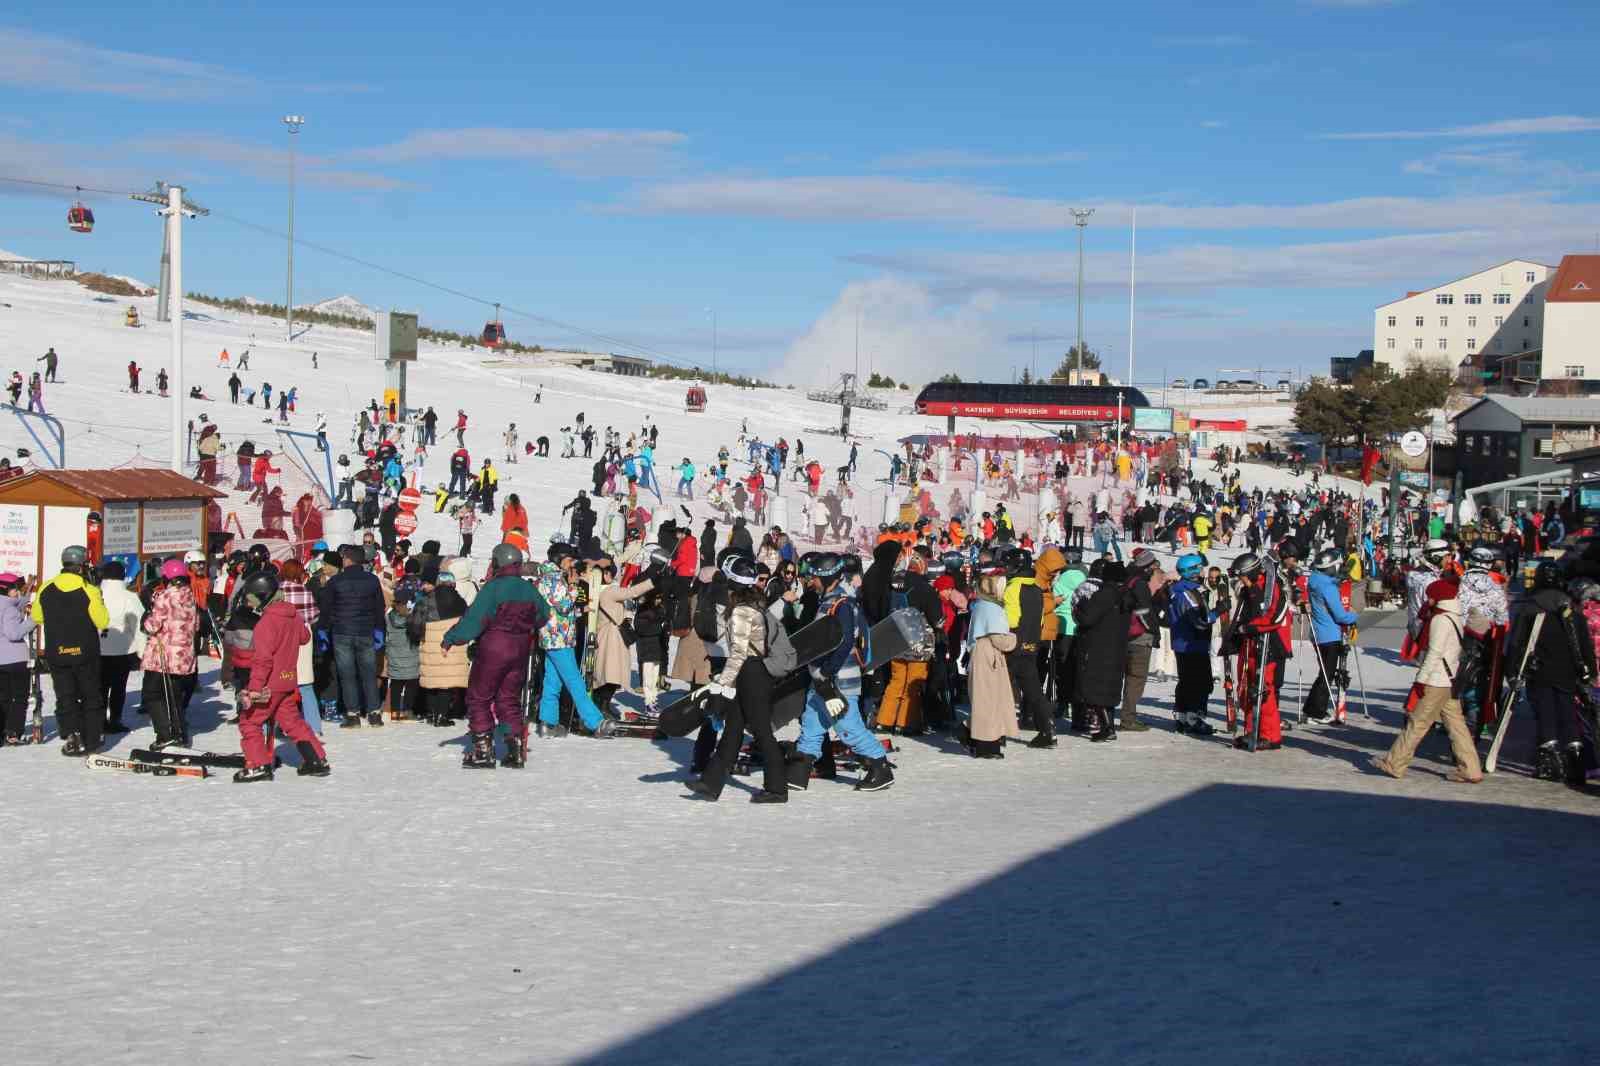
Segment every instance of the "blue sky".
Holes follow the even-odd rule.
[[[1095,208],[1086,237],[1086,338],[1120,372],[1128,359],[1128,223],[1138,209],[1137,380],[1249,366],[1325,372],[1327,357],[1368,346],[1374,304],[1514,256],[1553,262],[1564,252],[1594,250],[1600,226],[1600,86],[1591,52],[1600,35],[1600,5],[1287,0],[1204,4],[1136,1],[1117,5],[1008,4],[608,5],[603,12],[375,5],[237,4],[224,20],[178,5],[79,5],[0,16],[0,175],[121,190],[180,180],[217,215],[186,231],[186,288],[283,299],[283,242],[230,221],[284,227],[287,159],[282,114],[304,113],[296,230],[303,239],[680,359],[709,360],[714,307],[721,364],[804,382],[853,366],[858,312],[863,362],[919,382],[945,369],[1003,380],[1037,357],[1051,366],[1075,333],[1076,244],[1068,207]],[[101,222],[90,238],[66,231],[67,194],[0,182],[0,248],[153,279],[160,235],[150,211],[112,195],[87,196]],[[477,328],[483,307],[305,249],[296,261],[296,302],[350,293],[372,304],[415,308],[441,328]],[[507,314],[508,332],[523,341],[607,347],[598,341]]]

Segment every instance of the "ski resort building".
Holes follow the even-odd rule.
[[[1542,344],[1544,321],[1544,296],[1554,268],[1527,260],[1511,260],[1482,271],[1428,289],[1414,291],[1375,310],[1373,360],[1401,374],[1412,361],[1440,361],[1457,368],[1468,360],[1490,365],[1507,358],[1537,352]]]

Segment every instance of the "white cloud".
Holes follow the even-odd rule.
[[[840,176],[836,177],[759,178],[723,177],[669,181],[640,187],[615,206],[616,210],[645,214],[750,217],[809,222],[903,223],[997,231],[1050,231],[1071,228],[1070,206],[1095,207],[1091,227],[1127,225],[1136,206],[1141,226],[1156,229],[1231,230],[1274,229],[1415,231],[1456,229],[1480,225],[1485,218],[1514,217],[1530,225],[1593,217],[1595,205],[1556,203],[1551,193],[1535,193],[1434,198],[1389,196],[1293,204],[1186,205],[1058,200],[1015,196],[981,186],[947,181],[920,181],[891,177]]]
[[[895,170],[971,169],[1043,167],[1081,160],[1086,156],[1080,152],[1066,151],[1042,153],[988,154],[957,149],[948,149],[894,154],[881,157],[872,163],[876,169]]]
[[[547,129],[483,127],[418,131],[394,143],[351,151],[345,157],[353,161],[392,163],[452,159],[519,159],[540,161],[562,170],[577,172],[623,172],[641,165],[655,165],[663,162],[670,152],[688,142],[687,134],[671,130]]]
[[[815,385],[836,379],[839,373],[854,369],[855,335],[858,308],[861,316],[861,363],[864,374],[868,363],[877,372],[918,383],[951,369],[968,377],[1005,378],[1001,366],[1021,357],[1007,346],[1008,325],[996,315],[994,301],[983,293],[972,294],[954,306],[941,301],[927,286],[904,278],[882,278],[848,284],[833,303],[790,348],[776,369],[778,380]]]
[[[72,39],[0,27],[0,83],[26,88],[107,94],[151,100],[172,100],[214,96],[256,85],[255,80],[218,65],[94,47]]]
[[[224,164],[258,179],[270,181],[288,181],[289,151],[285,148],[239,142],[227,138],[202,135],[191,135],[134,142],[128,146],[130,151],[203,160]],[[412,187],[410,183],[374,173],[335,168],[330,157],[296,152],[297,180],[309,185],[337,188],[388,191]]]
[[[1434,138],[1524,136],[1600,131],[1600,118],[1570,115],[1502,119],[1477,124],[1421,130],[1327,133],[1319,136],[1326,140],[1393,140]]]

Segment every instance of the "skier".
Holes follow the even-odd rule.
[[[1441,539],[1431,539],[1426,543],[1422,558],[1405,576],[1407,616],[1406,638],[1402,641],[1401,658],[1405,662],[1415,657],[1421,641],[1421,612],[1426,600],[1426,591],[1429,585],[1440,576],[1441,569],[1449,553],[1449,544]]]
[[[1210,650],[1213,628],[1220,614],[1208,596],[1204,581],[1205,557],[1197,552],[1181,556],[1176,565],[1180,579],[1167,590],[1167,614],[1178,678],[1174,701],[1177,718],[1176,731],[1195,736],[1209,736],[1216,731],[1206,720],[1207,705],[1215,683],[1212,675]]]
[[[1346,628],[1357,624],[1357,615],[1343,605],[1338,577],[1344,561],[1338,549],[1330,548],[1318,553],[1307,581],[1305,608],[1309,614],[1320,667],[1303,706],[1303,714],[1307,721],[1321,725],[1334,723],[1340,701],[1330,701],[1330,685],[1335,685],[1342,691],[1347,685],[1345,660],[1348,652],[1344,639]]]
[[[436,430],[438,417],[433,408],[428,406],[422,418],[425,433],[423,443],[428,446],[436,445]]]
[[[41,587],[31,606],[31,618],[44,628],[42,656],[49,669],[56,700],[57,729],[63,741],[61,751],[66,756],[82,756],[95,753],[100,747],[104,714],[100,674],[99,632],[109,627],[110,617],[98,588],[84,579],[89,554],[84,546],[71,545],[61,551],[61,572]]]
[[[478,484],[482,510],[483,514],[494,514],[494,497],[498,484],[498,473],[493,466],[489,458],[485,458],[478,479]]]
[[[517,455],[518,435],[515,422],[509,424],[508,428],[503,437],[507,463],[518,463]]]
[[[261,393],[263,400],[263,409],[270,411],[271,409],[272,386],[268,383],[264,382],[261,388]]]
[[[246,765],[232,776],[237,783],[273,780],[273,758],[269,737],[280,731],[295,744],[301,756],[298,775],[324,777],[332,773],[322,744],[303,718],[297,666],[301,647],[311,641],[310,632],[295,606],[283,597],[276,574],[269,568],[258,571],[243,583],[243,598],[247,606],[261,613],[253,632],[252,661],[248,681],[240,688],[241,705],[238,723]]]
[[[165,369],[161,368],[158,372],[157,383],[157,390],[159,395],[163,398],[167,396],[169,380],[168,375]]]
[[[1236,738],[1233,745],[1240,750],[1277,750],[1283,747],[1278,703],[1283,667],[1289,653],[1290,600],[1274,563],[1248,551],[1235,559],[1229,571],[1239,584],[1231,639],[1224,641],[1223,653],[1239,657],[1239,689],[1245,710],[1245,734]]]
[[[54,348],[50,347],[44,355],[34,361],[45,363],[44,380],[56,383],[59,358]]]
[[[889,788],[895,779],[880,742],[866,729],[860,711],[863,623],[860,610],[845,578],[845,560],[835,553],[821,553],[813,560],[809,580],[818,597],[818,615],[833,615],[841,621],[844,637],[837,651],[811,664],[812,687],[802,713],[800,735],[795,748],[796,754],[787,765],[789,790],[806,790],[814,763],[822,756],[822,741],[831,728],[857,754],[866,770],[855,786],[857,791],[875,791]]]
[[[127,371],[129,382],[129,391],[135,393],[139,393],[139,377],[142,369],[137,365],[135,361],[130,360],[127,366]]]
[[[458,447],[464,447],[464,434],[467,428],[468,422],[466,412],[462,409],[458,409],[458,415],[454,430],[457,437]]]
[[[1541,559],[1534,572],[1534,591],[1527,608],[1518,615],[1510,640],[1506,661],[1520,665],[1529,646],[1535,620],[1544,617],[1523,680],[1538,723],[1535,777],[1582,785],[1586,775],[1582,761],[1577,701],[1579,692],[1586,692],[1596,679],[1595,650],[1583,611],[1562,587],[1560,570],[1555,560]]]
[[[579,489],[577,497],[562,508],[562,514],[566,514],[569,510],[573,511],[570,526],[572,544],[580,548],[586,544],[593,531],[597,518],[586,491]]]
[[[25,384],[24,379],[20,371],[13,370],[7,384],[7,390],[11,400],[11,407],[19,407]]]
[[[156,750],[171,746],[188,747],[190,735],[184,712],[197,683],[196,637],[200,618],[188,569],[180,559],[168,559],[160,569],[161,585],[156,591],[141,626],[146,637],[142,658],[141,707],[149,714],[156,733],[151,749]]]
[[[1470,732],[1475,735],[1486,722],[1484,710],[1496,707],[1503,660],[1501,654],[1509,627],[1509,611],[1503,576],[1493,573],[1493,567],[1498,557],[1494,549],[1479,544],[1468,553],[1467,566],[1460,583],[1459,597],[1463,616],[1469,616],[1475,612],[1484,616],[1490,629],[1480,636],[1469,626],[1464,637],[1469,649],[1463,654],[1480,657],[1483,664],[1478,683],[1461,693],[1463,712]]]
[[[469,452],[463,447],[459,447],[450,457],[450,478],[447,490],[448,495],[466,495],[471,472]]]

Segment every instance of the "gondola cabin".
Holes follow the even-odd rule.
[[[94,227],[94,216],[92,210],[79,201],[68,210],[68,223],[71,230],[81,233],[91,233]]]
[[[507,343],[506,334],[502,323],[498,321],[493,321],[485,324],[482,334],[481,341],[484,346],[491,348],[502,348]]]
[[[700,386],[692,386],[686,390],[685,409],[687,413],[702,413],[706,410],[707,400],[704,388]]]

